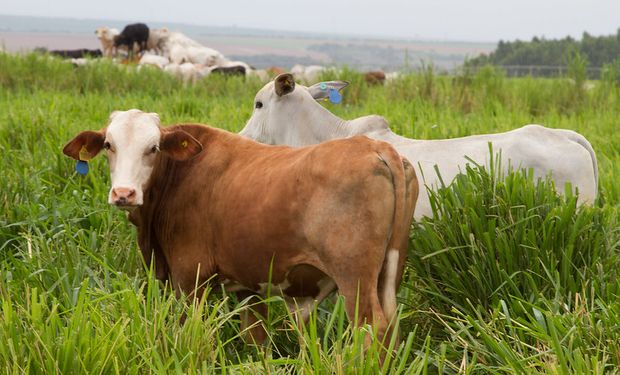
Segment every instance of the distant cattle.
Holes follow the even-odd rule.
[[[370,85],[377,85],[382,84],[386,81],[386,76],[384,72],[382,71],[370,71],[366,73],[365,72],[364,77],[365,81]]]
[[[387,83],[391,83],[396,81],[402,78],[402,74],[400,72],[396,71],[394,72],[390,72],[385,75],[385,82]]]
[[[147,44],[147,50],[152,51],[157,54],[162,54],[165,52],[168,41],[170,34],[168,28],[164,27],[157,29],[150,29]]]
[[[103,56],[108,57],[112,57],[116,52],[116,48],[114,44],[114,38],[120,34],[119,29],[104,27],[100,27],[95,30],[96,37],[99,39],[102,46]]]
[[[212,74],[232,75],[236,75],[245,76],[246,72],[246,68],[244,66],[240,65],[235,65],[237,66],[216,67],[210,70]]]
[[[396,314],[396,293],[405,262],[411,218],[418,190],[414,169],[389,144],[364,137],[355,137],[303,148],[265,146],[227,131],[191,123],[161,128],[157,114],[132,110],[124,112],[113,112],[104,130],[81,132],[64,147],[65,154],[84,163],[104,149],[108,156],[111,174],[110,204],[129,210],[129,220],[138,227],[138,243],[147,265],[153,262],[158,279],[170,280],[177,293],[202,294],[207,283],[221,283],[227,291],[239,293],[240,297],[271,292],[282,295],[289,309],[302,321],[307,319],[314,305],[336,290],[345,297],[346,313],[355,324],[374,323],[381,340]],[[251,332],[254,340],[261,342],[265,333],[259,327]],[[241,317],[244,328],[257,318]],[[265,313],[264,304],[255,309]],[[377,195],[383,199],[368,199]]]
[[[219,51],[203,46],[186,46],[169,42],[168,44],[170,56],[170,60],[175,63],[180,64],[187,62],[197,64],[201,64],[205,66],[217,66],[224,65],[227,61],[223,55]]]
[[[204,46],[180,32],[170,32],[167,39],[167,43],[169,47],[176,45],[186,47],[202,47]]]
[[[101,50],[97,49],[76,49],[72,50],[51,50],[47,52],[52,55],[70,59],[76,59],[90,57],[94,58],[103,56]]]
[[[298,80],[305,84],[311,84],[315,83],[319,80],[321,75],[326,69],[325,67],[318,65],[313,65],[305,66],[298,64],[291,69],[291,74]]]
[[[141,57],[139,61],[139,65],[150,65],[158,67],[158,68],[162,69],[170,63],[169,59],[166,57],[154,54],[148,53],[144,53]]]
[[[482,165],[489,165],[489,142],[493,147],[494,152],[501,152],[504,171],[510,167],[532,169],[536,178],[544,178],[550,174],[559,191],[563,193],[566,182],[579,190],[578,203],[593,203],[598,193],[598,167],[595,152],[587,139],[579,133],[564,129],[552,129],[532,124],[504,133],[476,135],[451,139],[419,140],[406,138],[392,132],[387,122],[383,117],[375,115],[365,116],[350,120],[344,120],[333,114],[315,100],[324,99],[330,90],[339,90],[346,86],[347,82],[335,81],[318,83],[309,87],[293,84],[294,88],[283,93],[278,92],[278,81],[287,75],[292,83],[291,74],[285,74],[264,86],[255,96],[253,114],[240,134],[265,143],[301,146],[314,144],[332,139],[363,135],[390,143],[417,168],[418,175],[423,176],[428,187],[434,189],[442,186],[443,182],[449,183],[472,162]],[[420,197],[416,211],[417,218],[433,215],[427,188],[420,189]],[[437,169],[442,177],[436,174]]]
[[[114,38],[114,47],[126,46],[126,47],[131,54],[134,49],[134,45],[137,45],[139,53],[146,50],[149,36],[149,29],[147,25],[143,23],[128,24],[121,32],[121,33]]]
[[[272,66],[266,69],[266,71],[273,77],[275,77],[281,74],[286,73],[286,70],[283,68],[276,66]]]

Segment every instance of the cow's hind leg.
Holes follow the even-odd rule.
[[[372,275],[360,273],[352,273],[359,277],[341,275],[335,279],[339,292],[345,299],[345,309],[350,320],[358,327],[364,324],[371,324],[377,333],[377,339],[382,343],[388,327],[388,322],[380,303],[377,289],[378,275]],[[370,344],[370,338],[368,335],[365,340],[366,347]],[[358,320],[355,321],[356,315]]]

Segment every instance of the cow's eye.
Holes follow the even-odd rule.
[[[255,104],[255,108],[259,109],[263,107],[263,103],[261,101],[257,101]]]
[[[103,148],[107,150],[110,150],[111,146],[111,144],[107,141],[105,141],[103,145]]]
[[[151,149],[151,153],[155,153],[159,151],[159,147],[156,145],[154,145]]]

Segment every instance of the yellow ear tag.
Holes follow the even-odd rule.
[[[188,142],[189,141],[185,140],[181,142],[181,146],[184,148],[187,148],[188,146]]]
[[[80,161],[87,161],[91,159],[91,156],[86,147],[87,146],[82,146],[79,152],[79,156],[78,156]]]

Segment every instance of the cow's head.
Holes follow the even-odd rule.
[[[126,111],[116,111],[111,114],[109,124],[103,129],[99,131],[84,131],[71,140],[63,149],[63,153],[73,159],[87,161],[95,156],[102,150],[106,151],[109,161],[112,186],[110,190],[108,202],[114,205],[125,207],[140,206],[143,202],[143,193],[146,188],[156,162],[161,153],[179,161],[188,160],[202,151],[202,145],[188,133],[182,130],[170,130],[160,127],[160,121],[157,113],[146,113],[136,109]]]
[[[320,82],[309,87],[296,84],[292,74],[285,73],[277,76],[273,81],[266,84],[255,96],[253,112],[245,127],[239,134],[263,143],[274,144],[284,144],[295,146],[318,143],[312,128],[313,123],[327,110],[316,101],[329,98],[330,90],[341,91],[349,82],[339,81]]]

